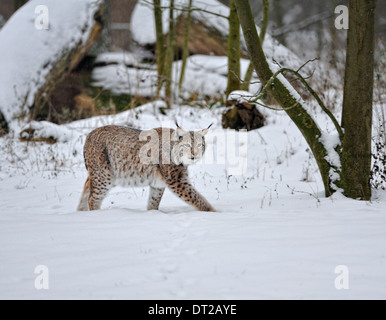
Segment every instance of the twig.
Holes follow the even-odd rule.
[[[283,72],[289,72],[295,74],[306,88],[316,100],[321,108],[326,113],[333,123],[339,135],[340,141],[343,141],[344,134],[343,131],[338,122],[332,113],[324,104],[318,95],[311,87],[304,78],[298,72],[291,69],[286,68],[282,68]]]
[[[307,82],[304,77],[299,74],[299,72],[288,68],[281,68],[276,72],[272,75],[263,88],[258,96],[254,97],[254,99],[248,102],[253,102],[258,103],[257,100],[261,99],[265,93],[271,86],[280,74],[287,72],[295,74],[302,83],[311,94],[315,98],[322,110],[326,113],[333,123],[339,135],[340,141],[343,141],[344,133],[338,122],[332,113],[328,109],[324,104],[318,95],[311,87]],[[298,102],[297,102],[289,108],[297,107],[296,106]],[[287,110],[287,108],[285,109],[282,110]],[[307,61],[310,62],[311,60]],[[301,68],[297,69],[300,70]]]
[[[308,64],[308,63],[313,62],[320,59],[319,57],[311,59],[308,60],[295,71],[298,72]]]
[[[315,195],[311,193],[304,191],[299,191],[295,190],[295,187],[291,188],[287,183],[287,187],[291,190],[292,195],[293,194],[295,193],[306,194],[314,198],[317,202],[318,203],[320,203],[320,199]]]
[[[188,8],[181,6],[182,7],[176,6],[174,6],[174,10],[176,10],[182,12],[187,12],[198,11],[216,16],[229,20],[229,17],[227,16],[222,15],[218,13],[203,9],[199,8]],[[153,8],[154,6],[152,2],[151,1],[143,0],[142,1],[142,3],[148,5],[148,6]],[[158,8],[163,9],[170,9],[170,6],[161,6]]]

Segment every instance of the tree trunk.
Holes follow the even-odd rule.
[[[161,0],[153,0],[154,10],[154,14],[156,33],[156,54],[157,72],[158,76],[157,95],[157,99],[159,98],[159,94],[163,84],[164,74],[165,50],[165,44],[163,30],[162,15]]]
[[[268,27],[269,19],[269,0],[262,0],[263,4],[263,15],[261,25],[260,33],[259,37],[261,42],[261,44],[263,44],[265,37],[266,31]]]
[[[342,161],[342,185],[345,193],[349,198],[368,200],[371,196],[371,190],[369,180],[371,165],[371,140],[372,118],[372,108],[374,69],[374,46],[375,24],[375,14],[376,0],[350,0],[349,7],[349,26],[347,42],[344,93],[342,119],[342,126],[345,130],[345,134],[343,142]]]
[[[231,0],[230,5],[229,27],[228,48],[228,73],[227,96],[233,91],[240,89],[240,22],[237,13],[234,0]]]
[[[263,44],[269,20],[269,0],[262,0],[263,2],[263,15],[261,25],[260,34],[259,36],[261,43],[262,46]],[[242,90],[248,91],[253,74],[254,69],[253,64],[251,61],[248,68],[244,78],[244,82],[241,86]]]
[[[329,28],[330,41],[327,53],[329,57],[329,62],[332,66],[333,68],[337,69],[339,64],[339,55],[336,53],[341,49],[339,44],[339,40],[337,36],[337,32],[341,31],[335,28],[335,20],[336,16],[335,15],[328,19]],[[330,0],[330,4],[331,10],[335,9],[337,5],[337,0]]]
[[[303,135],[310,147],[314,155],[320,171],[324,185],[326,196],[330,196],[334,191],[331,185],[330,171],[331,165],[326,159],[327,151],[324,145],[320,142],[321,132],[319,128],[312,118],[299,102],[293,96],[289,90],[276,78],[270,87],[269,91],[276,100],[282,107],[297,126]],[[263,51],[260,40],[257,33],[249,2],[244,0],[234,0],[236,5],[239,17],[245,38],[250,57],[259,78],[263,85],[267,84],[274,75],[268,64]]]
[[[273,7],[274,17],[275,29],[280,29],[282,26],[283,28],[283,16],[284,16],[282,7],[281,0],[273,0]],[[277,40],[284,45],[286,45],[286,39],[285,34],[281,34],[277,36],[276,35]]]
[[[169,27],[168,44],[166,54],[166,61],[164,73],[165,81],[165,98],[168,108],[171,108],[172,102],[172,81],[173,83],[172,74],[173,65],[175,50],[175,31],[174,8],[174,0],[170,0],[169,15]]]
[[[188,49],[189,41],[189,35],[191,20],[191,16],[192,10],[191,12],[192,5],[192,1],[194,0],[189,0],[188,11],[187,15],[185,28],[184,33],[184,39],[182,56],[182,60],[180,76],[179,83],[179,91],[181,95],[181,92],[184,79],[185,72],[187,61],[189,54],[189,47]]]

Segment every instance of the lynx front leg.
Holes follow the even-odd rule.
[[[167,183],[170,190],[183,200],[193,206],[200,211],[205,211],[214,212],[216,211],[204,197],[194,189],[194,187],[188,182],[174,182],[172,183]]]
[[[160,202],[164,193],[165,188],[155,188],[151,186],[150,187],[149,196],[147,209],[150,210],[158,210]]]
[[[215,210],[205,198],[201,194],[196,191],[189,181],[188,176],[187,168],[183,166],[168,165],[160,164],[160,172],[164,181],[170,190],[183,200],[189,204],[193,206],[200,211],[206,211],[215,212]]]

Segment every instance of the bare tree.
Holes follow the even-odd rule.
[[[374,33],[376,0],[350,0],[350,30],[348,34],[348,40],[342,127],[338,124],[336,119],[323,103],[316,93],[298,71],[282,68],[274,73],[266,60],[256,29],[249,1],[235,0],[236,5],[249,53],[255,69],[264,87],[263,91],[268,90],[301,131],[314,155],[320,171],[324,185],[326,197],[330,195],[340,187],[349,198],[368,200],[372,194],[369,184],[371,157],[371,128],[374,57]],[[287,72],[296,75],[315,98],[323,110],[331,119],[339,135],[340,142],[335,149],[342,163],[342,168],[328,157],[329,153],[326,146],[323,142],[322,133],[312,117],[297,98],[294,91],[278,79],[279,75]]]
[[[175,28],[174,5],[174,0],[170,0],[169,15],[169,30],[165,61],[164,77],[165,87],[165,97],[168,108],[171,108],[172,102],[172,83],[173,81],[172,76],[173,60],[174,62],[176,44],[175,37]]]
[[[268,26],[269,20],[269,0],[262,0],[263,4],[263,15],[261,23],[260,35],[259,36],[261,43],[262,44],[263,44]],[[250,63],[246,73],[242,87],[243,90],[248,91],[253,74],[254,69],[253,64],[251,61]]]
[[[157,91],[157,99],[163,84],[164,74],[165,49],[165,41],[163,31],[163,27],[162,16],[163,14],[161,6],[161,0],[153,0],[155,25],[156,31],[156,57],[158,78]]]
[[[371,193],[369,178],[371,167],[371,147],[372,113],[374,69],[375,16],[376,0],[350,0],[349,7],[350,17],[347,44],[345,75],[344,94],[342,118],[342,126],[345,131],[343,142],[342,163],[342,185],[347,195],[352,198],[370,199]]]
[[[192,6],[192,1],[194,0],[189,0],[188,9],[187,7],[188,12],[187,12],[185,28],[184,33],[184,41],[182,51],[182,60],[180,76],[179,83],[179,92],[181,93],[183,83],[185,74],[185,71],[189,54],[189,47],[188,49],[189,41],[189,36],[191,20]]]
[[[231,0],[230,5],[229,25],[228,46],[228,70],[227,95],[229,95],[232,91],[240,89],[240,23],[238,15],[236,9],[234,0]]]

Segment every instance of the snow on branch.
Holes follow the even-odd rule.
[[[296,71],[289,68],[281,68],[275,72],[262,89],[258,95],[253,97],[250,101],[271,109],[272,107],[267,106],[258,102],[272,85],[276,79],[283,83],[296,101],[293,105],[279,110],[287,110],[295,107],[297,103],[301,102],[302,99],[295,89],[293,88],[283,76],[283,74],[287,73],[291,73],[295,75],[301,82],[315,99],[321,108],[327,115],[333,123],[339,135],[340,141],[343,141],[344,134],[342,129],[334,115],[332,113],[325,105],[319,96],[311,87],[307,82],[305,78],[300,74],[300,70],[310,62],[314,61],[316,59],[311,59],[313,60],[309,60],[300,67]]]

